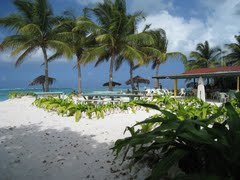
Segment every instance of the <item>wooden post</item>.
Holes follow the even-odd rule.
[[[175,99],[177,95],[177,86],[178,80],[176,79],[174,79],[174,95]]]
[[[240,79],[238,75],[237,80],[237,92],[239,92]]]

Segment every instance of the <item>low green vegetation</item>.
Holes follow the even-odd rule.
[[[104,118],[105,115],[120,112],[130,111],[134,113],[138,109],[141,107],[134,102],[136,101],[132,101],[127,103],[122,103],[114,104],[110,102],[106,104],[96,104],[89,102],[84,102],[77,104],[75,104],[71,98],[63,99],[49,97],[47,98],[42,98],[35,100],[33,104],[34,104],[38,107],[43,108],[49,111],[56,111],[59,115],[66,116],[75,116],[75,119],[77,123],[81,118],[82,117],[86,117],[90,119],[94,118],[101,119],[99,118]],[[147,110],[149,108],[143,108]]]
[[[8,96],[10,99],[15,98],[20,98],[24,96],[35,96],[35,93],[31,92],[27,92],[19,93],[15,91],[11,92],[10,92]]]
[[[144,107],[159,111],[159,113],[141,122],[139,122],[132,127],[127,127],[127,131],[131,132],[131,136],[124,139],[120,139],[116,141],[113,150],[117,157],[123,157],[123,161],[130,160],[130,169],[133,166],[140,167],[139,164],[144,164],[148,166],[152,169],[151,175],[148,179],[225,179],[240,179],[239,168],[240,170],[240,93],[238,93],[235,100],[226,103],[221,107],[212,106],[208,104],[195,99],[188,99],[184,101],[179,101],[174,99],[164,98],[157,98],[154,103],[138,103]]]

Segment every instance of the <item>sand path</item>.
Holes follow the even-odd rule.
[[[126,126],[131,126],[137,121],[143,120],[155,112],[147,113],[141,110],[135,114],[116,114],[107,116],[102,120],[97,120],[81,119],[79,123],[74,122],[74,117],[62,117],[52,112],[47,112],[32,105],[34,98],[24,97],[21,99],[16,99],[0,102],[0,179],[9,180],[17,179],[20,180],[34,179],[55,180],[96,179],[131,179],[133,178],[142,179],[146,173],[138,173],[137,177],[133,173],[129,173],[128,169],[124,166],[119,166],[120,160],[114,161],[114,157],[110,149],[116,140],[129,134],[123,135]]]

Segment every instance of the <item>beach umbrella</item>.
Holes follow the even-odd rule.
[[[138,91],[139,89],[139,85],[140,83],[145,84],[150,84],[150,81],[147,79],[143,78],[139,76],[135,76],[133,79],[133,83],[136,83],[137,85]],[[126,85],[127,85],[131,84],[131,80],[130,78],[127,82],[126,80]]]
[[[197,97],[202,100],[205,101],[205,91],[204,82],[202,77],[200,77],[198,81],[198,82]]]
[[[115,86],[120,86],[121,84],[122,83],[114,82],[113,80],[112,84],[113,88]],[[107,82],[102,85],[104,86],[109,86],[109,82]]]
[[[38,84],[42,85],[43,89],[44,92],[44,89],[45,77],[46,76],[43,75],[39,76],[31,81],[29,84],[29,86],[31,86],[38,85]],[[50,85],[54,83],[53,82],[57,79],[50,77],[48,77],[48,80]]]

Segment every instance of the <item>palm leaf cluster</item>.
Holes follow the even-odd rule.
[[[154,43],[150,46],[148,47],[144,47],[143,50],[148,54],[148,58],[153,61],[152,65],[152,69],[155,69],[156,73],[155,72],[155,76],[158,76],[159,72],[159,68],[161,64],[166,62],[168,59],[175,60],[181,60],[185,65],[187,61],[187,60],[186,56],[183,54],[179,52],[169,52],[167,51],[168,43],[167,37],[165,31],[162,29],[158,29],[156,30],[151,30],[147,31],[153,38],[154,39]],[[159,88],[160,87],[159,80],[155,78],[155,82],[154,86],[155,88]]]
[[[48,72],[48,50],[58,51],[63,53],[66,57],[71,58],[72,52],[68,45],[62,40],[62,36],[59,36],[59,32],[57,26],[59,22],[60,18],[53,15],[53,11],[49,3],[45,0],[37,0],[31,1],[19,0],[15,0],[14,3],[18,10],[18,13],[14,14],[11,14],[8,16],[0,19],[0,25],[11,28],[16,32],[14,35],[6,37],[1,44],[2,49],[12,48],[12,56],[18,56],[17,60],[15,64],[17,66],[23,63],[27,56],[28,56],[37,50],[41,49],[44,57],[45,73],[45,91],[49,91]]]
[[[213,48],[211,48],[208,41],[203,42],[205,43],[198,43],[196,47],[196,51],[192,51],[190,54],[190,58],[192,58],[193,59],[189,60],[187,65],[186,68],[188,70],[200,68],[204,68],[220,66],[221,65],[220,58],[221,54],[221,49],[217,47]]]
[[[237,36],[236,34],[235,38],[237,42],[235,43],[226,44],[226,46],[231,52],[227,55],[224,57],[227,64],[228,65],[240,65],[240,35]]]
[[[29,55],[40,49],[43,54],[43,61],[45,78],[45,91],[49,91],[48,70],[48,63],[62,56],[71,57],[73,53],[76,57],[77,61],[76,65],[78,73],[78,93],[82,93],[82,88],[81,81],[82,77],[81,72],[81,64],[85,64],[96,60],[95,67],[105,61],[109,61],[109,90],[112,90],[113,70],[119,69],[124,61],[128,62],[130,68],[129,72],[130,76],[132,89],[134,89],[133,75],[133,71],[144,64],[148,64],[153,60],[153,66],[156,70],[156,76],[158,73],[160,64],[171,58],[175,58],[184,60],[185,56],[179,52],[167,53],[167,38],[164,29],[153,30],[149,30],[150,25],[148,25],[140,32],[137,31],[137,24],[146,17],[141,11],[130,14],[128,13],[125,0],[105,0],[101,3],[97,3],[93,8],[84,8],[84,16],[78,17],[74,16],[71,12],[66,11],[60,16],[54,16],[53,11],[47,0],[13,0],[14,4],[19,11],[6,17],[0,18],[0,26],[7,27],[14,31],[14,35],[6,37],[1,44],[1,50],[12,49],[12,56],[17,56],[16,67],[23,63]]]
[[[143,18],[143,14],[141,12],[137,12],[133,14],[127,14],[126,6],[126,2],[123,0],[116,0],[115,2],[108,0],[106,0],[102,3],[98,3],[95,7],[90,9],[86,9],[87,14],[92,14],[97,20],[97,24],[90,19],[86,18],[78,22],[81,26],[86,28],[92,30],[93,33],[96,33],[96,40],[99,46],[91,48],[85,52],[84,57],[84,62],[86,63],[97,59],[96,66],[104,61],[110,61],[109,74],[109,90],[112,90],[113,71],[114,65],[117,70],[120,63],[125,59],[131,61],[137,60],[142,63],[146,60],[145,54],[137,47],[141,43],[149,44],[153,43],[152,37],[146,33],[136,33],[136,25],[139,20]]]

